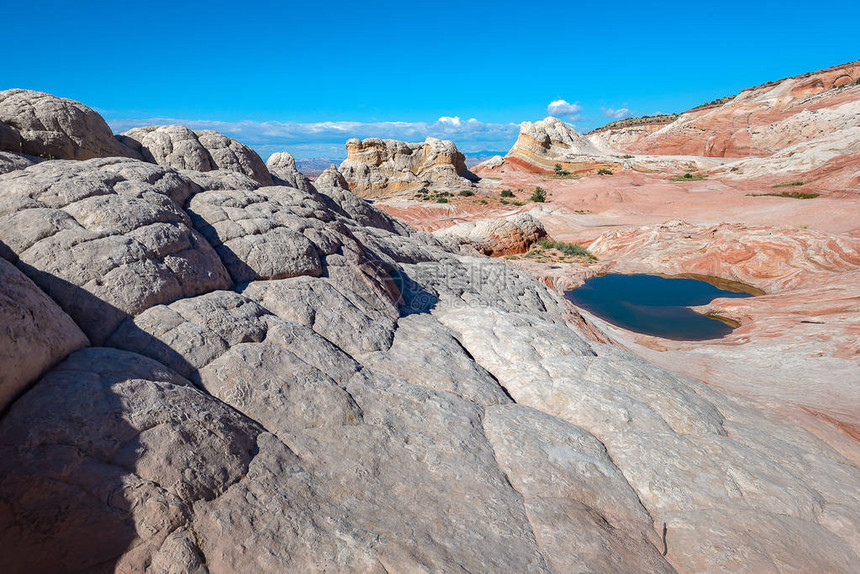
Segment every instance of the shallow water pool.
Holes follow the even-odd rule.
[[[732,331],[734,327],[723,321],[697,313],[687,307],[707,304],[714,299],[722,297],[740,298],[754,296],[749,292],[740,291],[740,285],[732,285],[733,290],[721,289],[706,281],[696,279],[637,274],[633,275],[609,274],[588,279],[580,288],[566,292],[566,296],[576,305],[613,324],[631,331],[676,340],[703,340],[723,337]]]

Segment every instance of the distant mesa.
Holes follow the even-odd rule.
[[[257,153],[247,146],[218,132],[211,130],[192,130],[182,125],[162,125],[135,128],[121,134],[118,139],[137,152],[147,161],[180,169],[186,169],[205,172],[219,169],[239,172],[249,176],[261,185],[272,185],[272,178],[264,163]]]
[[[340,171],[349,183],[352,192],[361,197],[383,197],[427,187],[441,187],[456,188],[471,187],[479,178],[466,167],[464,155],[452,141],[428,137],[425,142],[411,143],[388,139],[370,138],[362,140],[355,138],[346,141],[348,156],[340,165]]]

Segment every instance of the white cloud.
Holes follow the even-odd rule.
[[[441,116],[437,121],[438,124],[443,125],[449,125],[453,127],[459,127],[463,125],[463,123],[459,116],[450,117],[448,116]]]
[[[457,116],[443,116],[434,122],[367,122],[333,121],[309,123],[267,122],[244,121],[226,122],[210,120],[191,120],[172,118],[120,119],[107,119],[113,131],[120,132],[136,127],[151,125],[180,124],[193,129],[212,129],[234,138],[257,150],[264,158],[273,151],[297,150],[297,157],[346,157],[344,145],[347,139],[354,137],[363,138],[373,137],[411,141],[422,141],[429,136],[445,139],[453,139],[462,151],[506,151],[512,146],[518,134],[518,124],[485,123],[473,118],[464,120]]]
[[[572,104],[562,99],[552,101],[547,107],[547,113],[552,116],[563,118],[573,121],[581,120],[581,115],[578,113],[582,111],[582,107],[577,103]]]
[[[602,108],[605,116],[610,117],[616,119],[622,119],[627,118],[632,116],[632,114],[628,108],[623,107],[618,109],[608,108]]]

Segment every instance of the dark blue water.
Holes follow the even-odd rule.
[[[567,297],[576,305],[613,324],[635,332],[676,340],[699,340],[719,338],[731,332],[733,328],[724,322],[695,312],[686,307],[706,304],[719,297],[751,297],[751,293],[724,290],[704,281],[685,278],[668,278],[644,274],[634,275],[608,274],[587,280],[581,287],[566,293]]]

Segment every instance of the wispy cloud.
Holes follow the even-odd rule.
[[[551,102],[547,107],[547,113],[551,116],[553,116],[566,119],[570,121],[576,121],[582,118],[581,114],[582,108],[577,102],[572,104],[563,99],[559,99]]]
[[[608,108],[602,108],[603,112],[605,116],[610,117],[614,119],[624,119],[632,116],[633,115],[629,109],[624,107],[618,109]]]
[[[373,137],[413,141],[422,141],[429,136],[454,140],[460,149],[466,152],[487,150],[504,151],[510,148],[518,135],[518,124],[486,123],[473,118],[464,120],[457,116],[443,116],[434,122],[367,122],[333,121],[310,123],[266,122],[247,121],[227,122],[208,120],[193,120],[173,118],[107,119],[113,131],[120,132],[139,126],[170,124],[181,124],[193,129],[212,129],[234,138],[255,149],[264,159],[272,152],[287,150],[299,157],[346,157],[344,145],[347,139],[354,137],[363,138]]]

